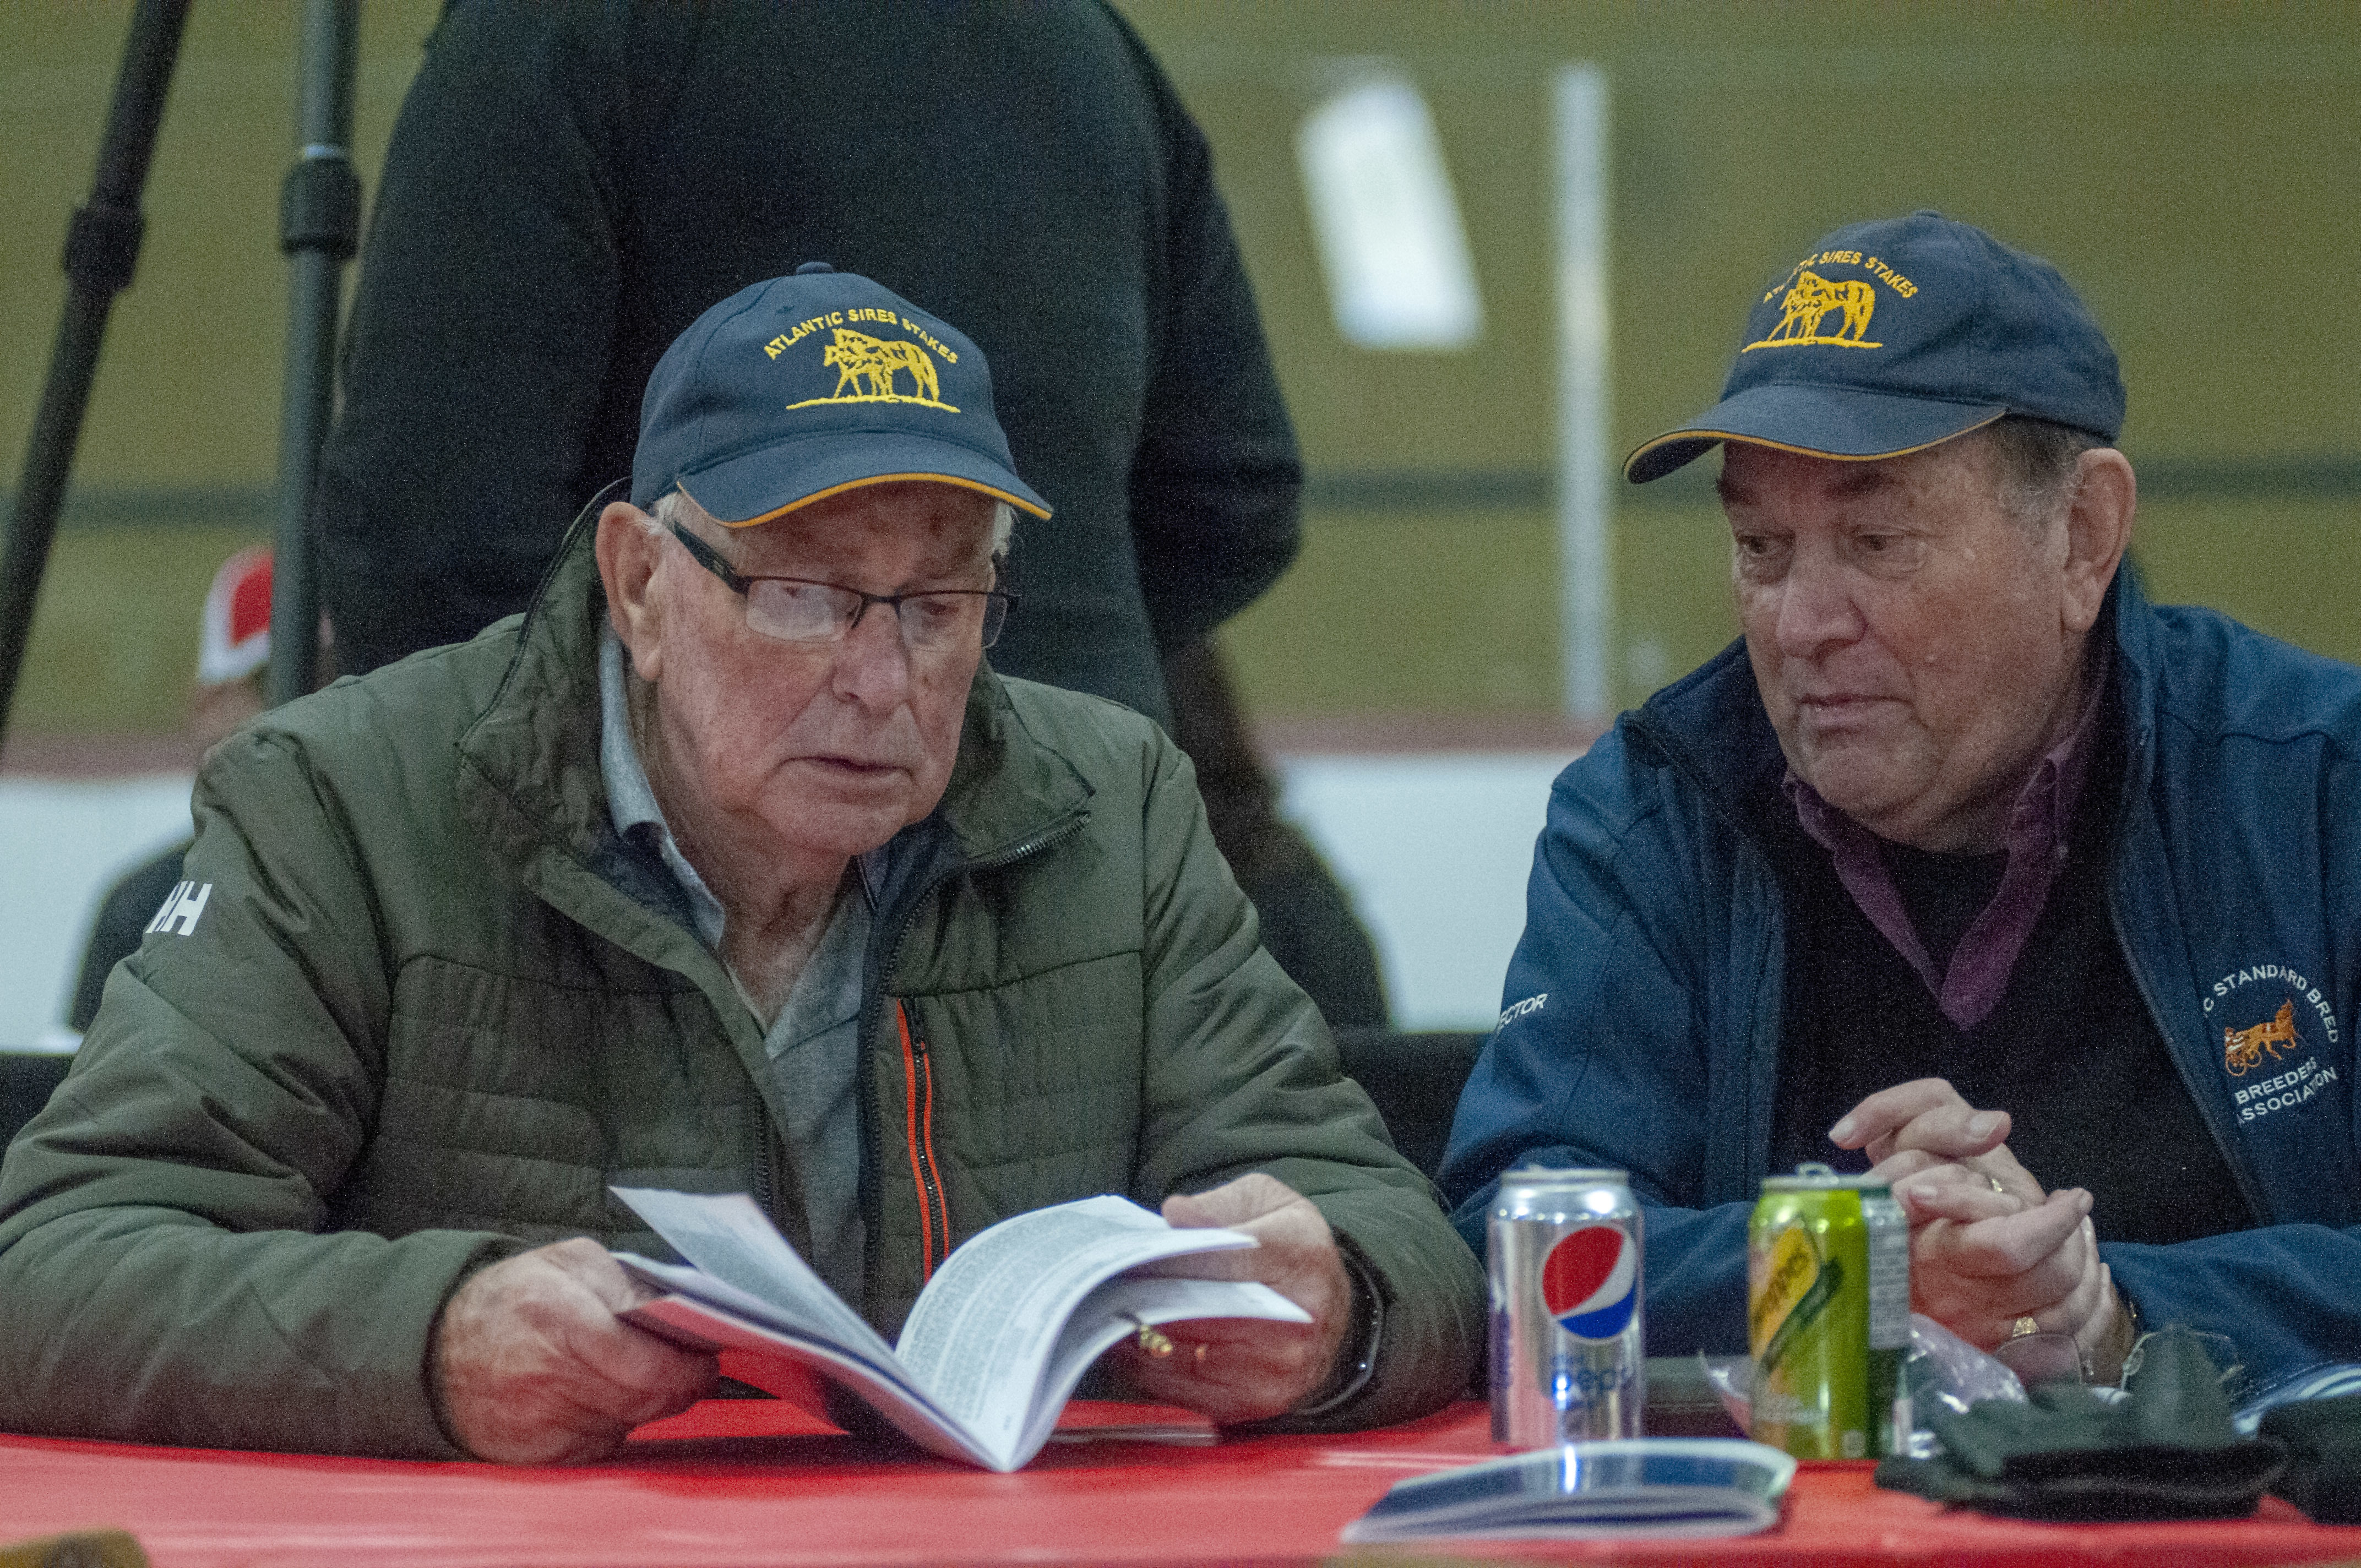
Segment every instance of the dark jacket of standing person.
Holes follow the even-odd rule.
[[[1019,542],[1012,584],[1022,598],[993,655],[1004,672],[1112,697],[1162,721],[1168,713],[1157,655],[1191,641],[1261,594],[1296,553],[1301,464],[1202,137],[1143,45],[1110,7],[1086,0],[912,6],[856,1],[587,7],[466,0],[445,11],[404,105],[378,192],[344,355],[344,409],[325,451],[318,517],[324,593],[350,673],[456,640],[524,607],[570,520],[599,488],[629,469],[645,378],[665,346],[711,302],[810,259],[866,275],[964,327],[991,358],[1013,458],[1054,507],[1055,520]]]

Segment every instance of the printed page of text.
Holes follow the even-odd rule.
[[[1227,1230],[1171,1228],[1161,1218],[1117,1196],[1101,1196],[1013,1217],[969,1239],[939,1269],[906,1323],[896,1350],[912,1380],[990,1447],[1010,1445],[1026,1427],[1055,1343],[1073,1310],[1094,1288],[1118,1272],[1153,1260],[1196,1252],[1251,1247],[1252,1238]]]

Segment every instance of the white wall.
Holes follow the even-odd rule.
[[[1395,1025],[1403,1029],[1488,1029],[1498,1014],[1508,960],[1523,926],[1525,885],[1551,784],[1568,758],[1538,753],[1458,754],[1303,757],[1281,760],[1282,811],[1305,829],[1349,894],[1378,947]]]
[[[0,1049],[38,1048],[60,1030],[98,901],[117,877],[191,830],[189,774],[163,774],[99,781],[60,781],[0,777]]]

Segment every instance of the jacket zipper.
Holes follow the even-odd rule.
[[[921,1281],[930,1277],[933,1267],[950,1249],[950,1225],[933,1149],[931,1062],[924,1042],[912,1035],[902,1002],[892,1003],[901,1035],[906,1077],[906,1138],[922,1222]],[[881,982],[895,971],[900,953],[919,905],[955,873],[998,869],[1036,853],[1081,829],[1088,817],[1080,809],[1041,832],[986,859],[967,862],[932,881],[902,905],[878,975]]]
[[[779,1217],[774,1209],[774,1161],[775,1157],[776,1141],[772,1135],[769,1120],[758,1092],[752,1101],[753,1136],[755,1146],[752,1163],[756,1202],[764,1214],[776,1223]]]
[[[2257,1225],[2271,1224],[2271,1210],[2264,1201],[2249,1174],[2246,1149],[2236,1147],[2217,1124],[2208,1099],[2201,1091],[2154,996],[2143,967],[2125,934],[2114,874],[2114,849],[2111,845],[2105,895],[2111,928],[2128,973],[2182,1085],[2237,1184]],[[2118,802],[2118,830],[2123,826],[2123,815],[2136,805],[2136,786],[2125,786]],[[2144,733],[2136,741],[2144,747],[2147,738]]]
[[[906,1146],[922,1222],[922,1282],[930,1278],[933,1268],[949,1251],[949,1222],[933,1147],[932,1067],[924,1040],[913,1036],[905,1003],[897,1000],[895,1005],[905,1068]]]

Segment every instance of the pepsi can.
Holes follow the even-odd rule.
[[[1514,1449],[1528,1450],[1582,1441],[1639,1437],[1645,1398],[1641,1214],[1623,1170],[1524,1168],[1504,1175],[1489,1221],[1488,1248],[1491,1319],[1490,1385],[1493,1440]]]

